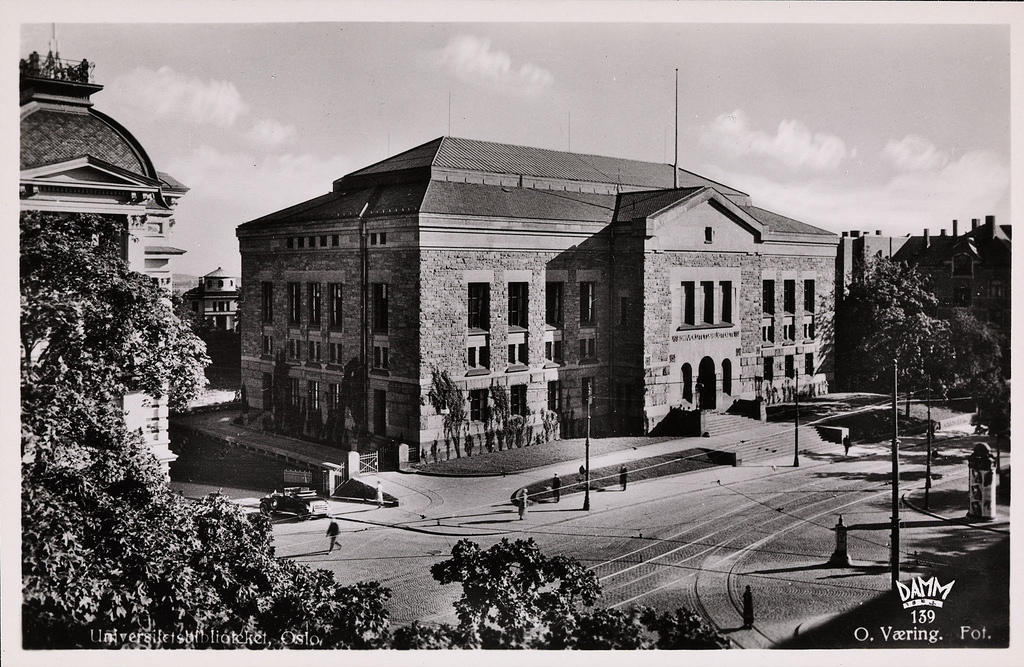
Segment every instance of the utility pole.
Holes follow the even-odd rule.
[[[892,401],[893,423],[892,458],[892,512],[891,547],[891,589],[896,592],[900,569],[899,554],[899,464],[898,453],[899,449],[898,428],[898,403],[897,399],[898,383],[898,361],[893,358],[893,388]]]
[[[799,467],[799,429],[800,425],[799,410],[799,373],[794,363],[795,395],[796,411],[795,420],[794,443],[794,467]]]
[[[678,68],[675,69],[675,106],[674,129],[675,133],[674,142],[673,184],[673,188],[678,188],[678,155],[679,143],[678,135],[679,113],[678,109],[679,105],[679,95],[678,72]]]
[[[932,484],[931,475],[932,445],[932,434],[933,428],[931,420],[930,401],[931,397],[930,382],[930,375],[928,381],[926,398],[927,414],[927,448],[926,471],[925,494],[924,499],[925,509],[929,509],[929,492]]]
[[[590,441],[591,419],[593,396],[593,388],[591,387],[587,397],[587,430],[585,444],[585,492],[583,510],[590,511],[590,466],[589,461]]]

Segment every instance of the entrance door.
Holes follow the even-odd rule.
[[[714,361],[709,357],[704,357],[701,361],[699,367],[698,379],[699,399],[699,409],[712,410],[716,408],[716,367]]]

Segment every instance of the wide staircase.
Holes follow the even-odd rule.
[[[794,425],[776,422],[765,422],[742,416],[717,413],[707,413],[705,422],[706,430],[712,439],[708,444],[717,450],[735,452],[742,465],[792,465],[794,449]],[[824,441],[814,426],[801,426],[799,430],[799,448],[801,452],[818,453],[842,453],[841,445]]]

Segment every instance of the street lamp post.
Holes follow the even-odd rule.
[[[799,467],[799,428],[800,424],[799,415],[799,375],[798,370],[794,367],[795,391],[795,396],[796,412],[795,419],[794,442],[794,467]]]
[[[892,501],[891,534],[891,589],[896,592],[899,579],[900,564],[899,559],[899,464],[898,453],[899,449],[898,428],[898,404],[897,400],[898,380],[898,361],[893,359],[893,386],[892,403],[893,419],[892,462]]]
[[[585,444],[585,492],[583,510],[590,511],[590,466],[589,462],[590,440],[592,401],[592,393],[587,396],[587,430]]]
[[[926,418],[927,436],[926,480],[925,483],[925,492],[924,499],[925,509],[930,509],[929,504],[929,493],[932,485],[931,472],[932,450],[932,434],[933,428],[931,420],[930,401],[931,396],[930,385],[930,376],[928,381],[926,397],[927,419]]]

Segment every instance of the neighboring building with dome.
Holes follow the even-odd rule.
[[[198,286],[185,292],[183,297],[193,312],[197,314],[209,328],[221,331],[237,331],[237,310],[239,294],[239,279],[219,267],[216,270],[200,278]]]
[[[96,214],[115,218],[123,222],[125,232],[121,241],[123,255],[131,268],[147,275],[169,292],[172,288],[172,259],[186,252],[170,245],[174,205],[189,189],[169,175],[157,171],[141,143],[117,121],[94,109],[90,96],[104,88],[92,80],[92,63],[62,60],[51,52],[44,60],[36,52],[20,62],[20,210]],[[168,411],[166,397],[154,398],[141,394],[123,397],[127,427],[140,430],[165,472],[176,457],[170,450],[167,429]]]

